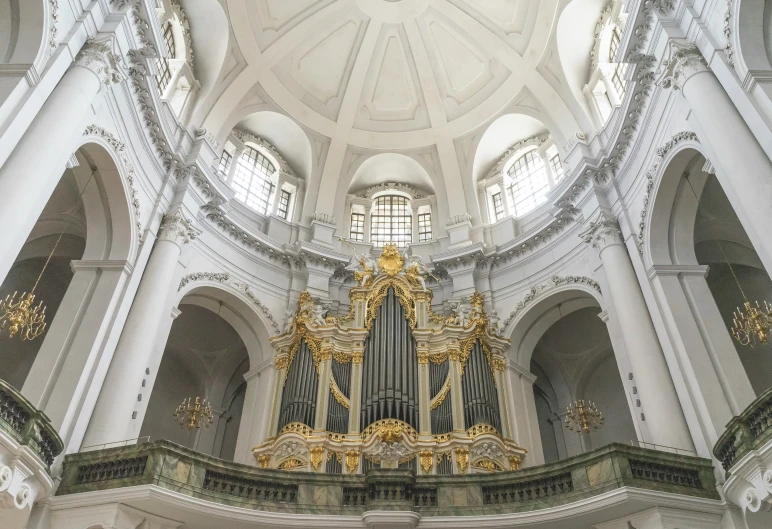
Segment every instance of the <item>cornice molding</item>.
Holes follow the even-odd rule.
[[[504,166],[512,156],[521,150],[531,146],[535,146],[539,147],[549,139],[549,135],[535,135],[519,141],[510,146],[504,154],[500,158],[488,174],[488,178],[491,178],[498,174],[503,172]]]

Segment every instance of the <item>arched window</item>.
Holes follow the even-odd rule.
[[[372,242],[377,246],[382,246],[386,243],[391,242],[402,248],[412,241],[412,215],[407,198],[399,195],[383,195],[375,199],[371,221]]]
[[[507,171],[510,180],[506,187],[509,200],[513,206],[515,216],[521,216],[531,211],[546,201],[546,194],[549,188],[549,183],[543,161],[535,149],[525,153],[511,164]]]
[[[271,178],[276,171],[274,165],[259,151],[248,144],[238,160],[232,184],[233,188],[236,192],[236,198],[263,215],[267,214],[274,188]]]
[[[173,28],[171,22],[166,22],[163,27],[163,54],[156,62],[158,71],[156,78],[160,89],[162,93],[167,89],[172,77],[169,60],[175,58],[175,46],[173,32]]]

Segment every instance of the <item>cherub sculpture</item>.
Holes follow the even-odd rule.
[[[418,255],[407,256],[407,250],[404,256],[406,264],[404,271],[405,276],[409,283],[415,287],[420,285],[422,290],[427,290],[426,283],[424,276],[431,273],[423,262],[422,258]]]
[[[321,326],[326,325],[325,316],[328,311],[326,307],[318,303],[314,303],[312,311],[312,324],[316,326]]]
[[[284,324],[283,333],[285,334],[290,332],[294,322],[296,311],[292,309],[285,310],[285,320]]]
[[[500,318],[499,318],[496,310],[491,310],[488,315],[489,325],[489,332],[493,335],[498,335],[501,333],[500,324]]]
[[[352,248],[353,255],[351,261],[344,269],[354,271],[354,277],[361,287],[365,287],[374,277],[378,275],[379,271],[377,263],[369,253],[362,255]]]

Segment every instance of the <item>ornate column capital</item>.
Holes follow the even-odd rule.
[[[664,69],[658,81],[659,85],[665,88],[672,88],[676,90],[680,90],[693,75],[710,70],[707,62],[697,47],[690,43],[682,41],[671,40],[669,44],[669,57],[664,65]]]
[[[590,222],[587,228],[579,234],[583,241],[591,245],[601,251],[607,247],[616,244],[623,245],[623,237],[620,227],[616,218],[605,211],[601,211],[596,220]]]
[[[118,84],[124,81],[127,77],[121,62],[120,55],[114,35],[108,34],[109,35],[95,37],[87,40],[76,57],[74,63],[89,70],[97,76],[104,85]]]
[[[194,226],[193,222],[185,217],[180,208],[175,208],[164,216],[160,226],[158,239],[172,242],[180,246],[182,246],[197,238],[199,232]]]

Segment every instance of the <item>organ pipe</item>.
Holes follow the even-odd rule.
[[[418,367],[415,340],[404,310],[394,292],[393,288],[390,288],[372,325],[371,331],[365,343],[364,354],[361,402],[360,428],[363,429],[373,422],[388,418],[399,419],[418,429]]]
[[[462,378],[462,391],[464,403],[464,413],[465,425],[467,429],[478,424],[488,424],[500,431],[501,425],[497,391],[491,371],[484,351],[480,343],[476,341],[469,355]]]
[[[315,414],[318,385],[318,375],[315,368],[312,355],[305,340],[301,340],[288,374],[282,397],[278,427],[279,431],[289,423],[298,422],[313,427]]]

